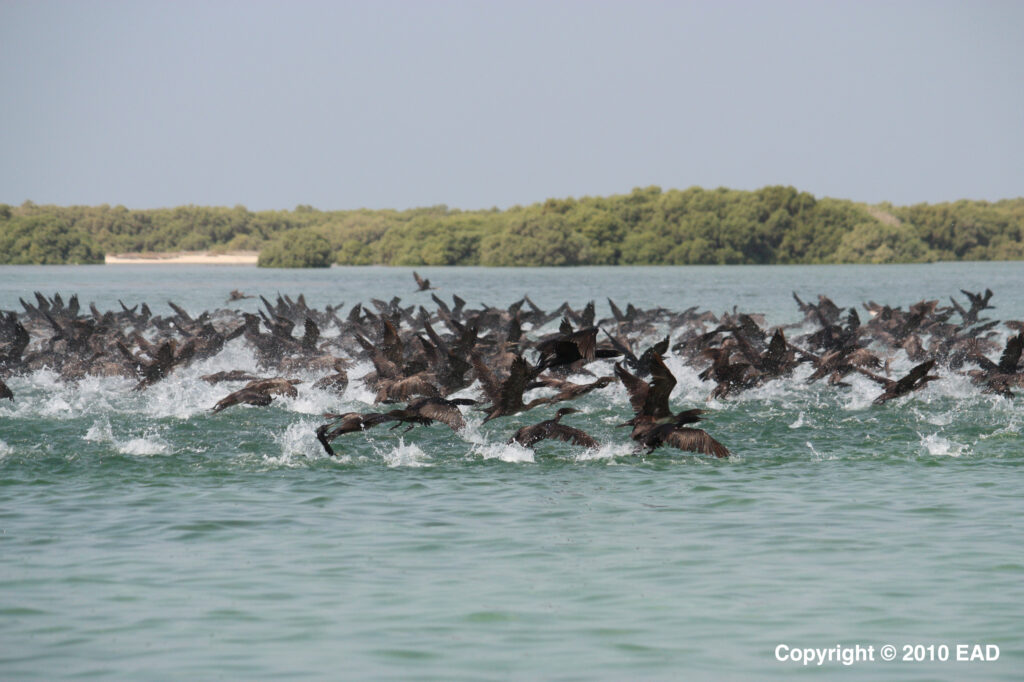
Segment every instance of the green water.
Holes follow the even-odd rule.
[[[623,387],[615,384],[578,401],[584,412],[565,419],[606,443],[597,452],[546,441],[534,452],[503,444],[516,427],[552,416],[552,408],[481,424],[476,414],[462,436],[439,424],[404,434],[379,430],[338,439],[339,459],[327,459],[312,435],[323,410],[364,409],[371,394],[354,382],[342,399],[309,389],[267,407],[208,412],[225,391],[197,380],[202,373],[253,365],[246,349],[233,344],[220,356],[178,373],[149,392],[133,394],[130,381],[91,378],[69,387],[46,371],[9,380],[17,400],[0,408],[0,679],[606,679],[764,679],[876,677],[886,679],[1020,679],[1024,673],[1024,500],[1020,402],[983,394],[951,372],[907,400],[873,407],[876,386],[858,379],[846,390],[791,379],[710,405],[706,428],[737,455],[724,462],[666,449],[634,456],[621,423],[629,414]],[[541,270],[421,269],[443,296],[504,305],[526,293],[542,307],[597,299],[599,317],[608,314],[605,295],[620,303],[767,312],[770,324],[799,321],[791,290],[809,299],[822,292],[847,307],[870,299],[897,306],[992,287],[999,319],[1024,319],[1017,264],[943,264],[885,267],[668,268]],[[34,290],[79,294],[102,309],[146,300],[159,314],[169,298],[195,312],[223,305],[228,290],[305,295],[312,306],[402,295],[403,303],[424,302],[407,270],[378,268],[275,272],[242,267],[0,268],[0,308],[13,309]],[[775,660],[779,644],[795,647],[875,646],[875,661],[809,667]],[[903,662],[903,645],[959,645],[997,644],[996,662]],[[680,382],[671,402],[678,408],[704,404],[710,388],[676,357],[667,360]],[[887,643],[898,647],[897,661],[883,662],[877,650]]]

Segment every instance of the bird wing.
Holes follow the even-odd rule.
[[[373,355],[371,359],[379,377],[384,378],[396,379],[401,377],[401,371],[397,365],[382,354],[378,352]]]
[[[648,350],[659,355],[664,355],[668,350],[670,341],[670,337],[668,335],[660,341],[651,346]]]
[[[588,448],[598,448],[600,444],[597,440],[582,430],[562,424],[556,423],[548,430],[544,437],[559,440]]]
[[[525,359],[520,356],[516,356],[512,363],[509,376],[501,385],[499,404],[508,409],[515,409],[522,407],[522,396],[530,377],[530,368]]]
[[[414,396],[422,396],[439,397],[440,393],[430,379],[431,375],[417,374],[396,381],[383,388],[384,397],[394,400],[404,401]]]
[[[624,356],[631,366],[635,367],[638,362],[638,358],[637,357],[629,346],[627,341],[622,340],[610,334],[605,330],[601,329],[611,342],[613,347],[623,356]]]
[[[701,429],[683,427],[674,429],[664,438],[664,442],[678,449],[712,455],[719,458],[729,457],[730,453],[727,448]]]
[[[597,327],[591,326],[573,333],[570,337],[577,348],[581,358],[589,362],[594,360],[596,352],[596,347]]]
[[[673,417],[672,423],[677,426],[681,426],[685,424],[698,422],[702,420],[701,415],[705,413],[705,410],[699,408],[681,411]]]
[[[493,373],[476,352],[471,352],[471,359],[474,371],[482,386],[487,397],[494,402],[498,402],[501,394],[501,386]]]
[[[660,355],[653,355],[651,365],[652,380],[649,384],[649,389],[647,397],[643,405],[642,414],[658,417],[670,416],[671,412],[669,408],[669,397],[677,382]]]
[[[296,397],[298,393],[293,384],[299,382],[279,377],[272,377],[274,378],[256,380],[251,382],[238,392],[249,391],[255,393],[259,393],[285,395],[291,397]]]
[[[304,321],[304,334],[301,342],[303,347],[311,350],[314,349],[320,337],[320,331],[318,325],[311,318],[307,316]]]
[[[428,401],[418,410],[421,415],[446,424],[454,430],[459,431],[463,429],[466,425],[463,417],[458,407],[454,405],[450,405],[440,401]]]
[[[640,413],[647,399],[649,388],[648,384],[637,377],[624,368],[619,363],[615,363],[614,368],[616,374],[625,387],[629,395],[630,403],[635,413]]]
[[[614,318],[617,322],[621,322],[626,320],[626,316],[622,312],[620,308],[612,301],[612,299],[608,298],[608,302]]]
[[[999,370],[1004,373],[1011,374],[1016,373],[1024,345],[1024,331],[1008,339],[998,365]]]
[[[509,439],[506,444],[517,443],[524,447],[530,447],[544,438],[537,426],[539,425],[530,425],[519,428]]]
[[[164,370],[169,369],[174,362],[175,347],[176,345],[173,340],[165,342],[158,347],[155,354],[154,359],[157,366]]]
[[[234,405],[244,403],[259,406],[264,406],[268,405],[272,402],[273,398],[269,393],[248,388],[244,388],[230,394],[218,402],[211,410],[215,413]]]
[[[762,365],[768,370],[774,372],[781,371],[786,354],[788,346],[783,333],[781,329],[776,329],[769,345],[762,358]]]
[[[886,388],[887,387],[894,383],[892,380],[878,375],[871,372],[858,365],[854,365],[853,369]]]
[[[383,322],[383,329],[381,346],[381,350],[386,358],[397,365],[401,365],[403,361],[403,343],[397,330],[390,320],[385,319]]]
[[[936,360],[929,360],[912,368],[908,374],[900,379],[895,383],[894,390],[899,390],[908,391],[914,388],[917,383],[926,376],[935,364]]]
[[[168,301],[168,304],[177,315],[179,317],[186,322],[190,323],[194,321],[185,310],[171,301]]]

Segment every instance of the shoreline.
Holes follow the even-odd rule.
[[[259,251],[235,251],[218,254],[212,254],[206,251],[191,252],[152,253],[148,252],[134,253],[106,254],[104,263],[108,265],[194,265],[198,264],[215,265],[257,265]]]

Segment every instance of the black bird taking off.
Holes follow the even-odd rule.
[[[413,276],[415,280],[418,287],[417,291],[425,291],[429,290],[436,289],[436,287],[430,287],[430,280],[422,278],[416,271],[413,271]]]
[[[581,430],[560,423],[560,419],[565,415],[580,412],[574,408],[568,407],[559,409],[554,418],[521,428],[509,439],[508,444],[515,442],[523,446],[531,448],[538,442],[545,439],[556,439],[589,448],[596,448],[600,445],[593,437]]]
[[[701,429],[684,426],[700,421],[704,410],[692,409],[674,414],[669,407],[669,397],[677,382],[659,354],[652,357],[651,368],[652,380],[647,384],[617,363],[614,368],[630,395],[630,401],[637,415],[619,426],[633,426],[631,438],[650,452],[664,444],[688,451],[713,455],[720,458],[728,457],[730,453],[727,448]]]

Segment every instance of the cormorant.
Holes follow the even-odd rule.
[[[536,424],[522,427],[508,440],[509,444],[515,442],[525,447],[531,448],[538,442],[545,439],[556,439],[589,448],[596,448],[600,445],[594,438],[582,430],[559,423],[561,418],[566,415],[579,412],[579,410],[569,407],[558,409],[554,418],[542,421]]]
[[[630,394],[630,401],[637,415],[619,426],[633,426],[631,438],[651,451],[665,443],[684,450],[721,457],[729,457],[728,449],[701,429],[689,428],[684,425],[700,421],[703,410],[693,409],[674,414],[669,407],[669,397],[677,382],[660,355],[654,355],[651,362],[652,381],[645,383],[616,362],[615,370]]]
[[[241,389],[230,394],[218,402],[211,410],[216,413],[236,404],[248,404],[258,406],[265,406],[271,403],[274,395],[285,395],[291,397],[296,397],[298,393],[294,386],[303,382],[297,379],[289,379],[281,377],[275,377],[266,379],[259,379],[251,382]]]
[[[324,417],[334,420],[320,426],[316,431],[316,437],[328,455],[334,456],[335,452],[330,443],[339,436],[351,432],[364,430],[393,419],[385,413],[369,413],[365,414],[350,412],[341,414],[325,414]]]

